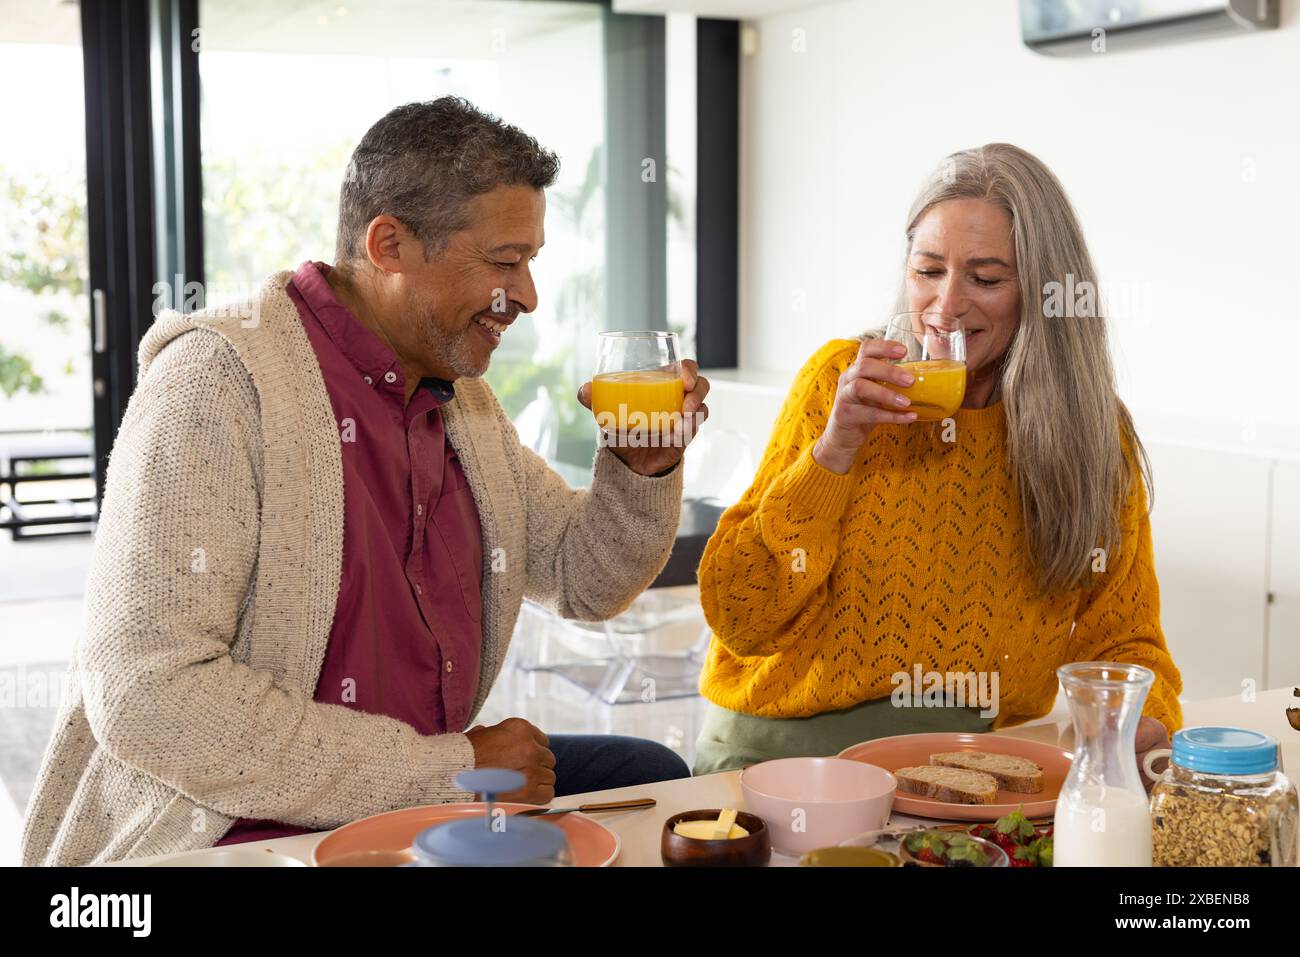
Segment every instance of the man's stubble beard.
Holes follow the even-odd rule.
[[[478,334],[468,327],[452,340],[449,347],[445,338],[441,341],[444,353],[443,359],[446,366],[452,370],[457,377],[478,378],[485,374],[490,363],[491,353],[481,359],[477,357],[475,347],[469,340],[470,336]]]
[[[469,336],[478,335],[473,328],[473,322],[452,337],[442,330],[436,321],[432,304],[426,301],[418,304],[418,312],[423,318],[424,339],[431,355],[444,367],[450,369],[457,378],[479,378],[486,372],[490,363],[491,353],[481,360]]]

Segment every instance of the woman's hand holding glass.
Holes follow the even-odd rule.
[[[899,342],[882,339],[864,339],[855,361],[839,378],[837,393],[826,427],[813,449],[813,458],[820,466],[838,474],[847,473],[871,431],[877,424],[905,424],[916,421],[916,413],[908,411],[909,398],[882,385],[887,381],[903,388],[913,385],[914,376],[893,363],[907,355],[907,348]]]

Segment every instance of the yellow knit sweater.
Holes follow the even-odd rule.
[[[817,352],[796,378],[752,486],[724,515],[702,558],[699,575],[702,605],[714,636],[701,680],[701,693],[723,708],[764,717],[804,717],[892,695],[898,673],[957,673],[998,674],[998,727],[1020,723],[1051,711],[1057,690],[1056,667],[1071,661],[1108,660],[1142,664],[1158,675],[1143,711],[1173,731],[1181,726],[1181,680],[1162,635],[1145,489],[1138,479],[1123,511],[1121,547],[1094,579],[1071,592],[1044,596],[1034,587],[1018,500],[1008,460],[1002,403],[957,412],[955,441],[945,441],[941,423],[876,426],[850,472],[840,476],[819,466],[810,455],[830,416],[839,376],[857,356],[857,340],[833,340]]]

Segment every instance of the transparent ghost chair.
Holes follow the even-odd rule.
[[[512,667],[528,674],[547,673],[560,677],[596,701],[611,705],[645,703],[697,696],[698,678],[711,635],[700,606],[695,571],[702,550],[723,511],[741,495],[753,478],[754,456],[742,434],[730,430],[704,430],[696,438],[684,460],[684,499],[677,541],[667,567],[652,586],[635,599],[627,610],[605,622],[581,622],[562,619],[541,605],[525,599],[512,645]],[[528,695],[536,695],[536,680],[527,681]]]

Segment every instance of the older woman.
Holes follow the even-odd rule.
[[[896,310],[957,316],[966,331],[968,380],[962,407],[945,423],[918,422],[907,399],[885,385],[909,386],[901,345],[875,334],[827,343],[804,365],[783,408],[753,486],[724,515],[698,569],[702,602],[714,635],[700,687],[711,703],[698,744],[695,774],[744,766],[776,757],[831,754],[858,741],[894,734],[936,730],[985,731],[1042,716],[1054,705],[1059,664],[1085,659],[1143,664],[1157,674],[1138,732],[1138,758],[1181,725],[1180,680],[1161,631],[1148,514],[1149,466],[1128,412],[1116,394],[1103,316],[1052,309],[1051,290],[1095,288],[1096,277],[1080,226],[1059,182],[1037,158],[1012,145],[994,144],[952,155],[921,191],[908,217],[905,277]]]

